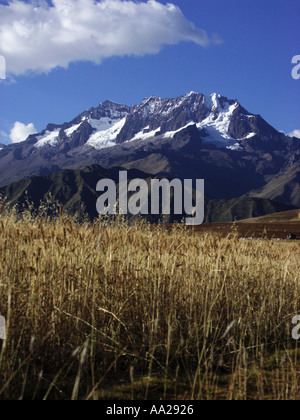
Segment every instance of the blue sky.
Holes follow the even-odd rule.
[[[33,124],[37,131],[41,131],[49,122],[58,123],[69,121],[82,111],[107,99],[130,105],[138,103],[144,98],[153,95],[164,97],[176,97],[193,90],[207,94],[216,92],[233,99],[238,99],[245,108],[254,113],[259,113],[274,127],[287,133],[300,128],[300,80],[294,80],[291,75],[293,57],[300,54],[300,5],[299,0],[248,1],[234,0],[172,0],[168,2],[160,0],[161,5],[172,3],[180,8],[186,20],[178,12],[156,7],[145,8],[144,31],[139,33],[137,18],[135,14],[122,33],[124,38],[128,37],[128,44],[119,37],[111,48],[106,45],[100,50],[95,49],[92,59],[84,49],[93,49],[95,45],[80,39],[74,45],[70,40],[70,51],[65,44],[60,53],[40,34],[40,42],[31,44],[31,49],[20,41],[10,44],[13,51],[7,50],[4,41],[12,42],[12,32],[1,32],[14,21],[15,15],[25,13],[32,26],[39,24],[23,9],[15,7],[8,13],[0,14],[0,55],[7,56],[8,79],[0,82],[0,142],[8,143],[12,140],[8,136],[16,121],[26,124]],[[107,28],[100,28],[99,33],[104,41],[111,36],[109,25],[115,21],[107,19]],[[89,5],[91,0],[79,0],[82,7]],[[66,64],[64,60],[70,54],[68,68],[57,67]],[[24,37],[31,36],[22,28],[19,35]],[[208,34],[194,30],[190,23]],[[129,56],[122,56],[122,49],[126,50]],[[213,42],[221,36],[223,43]],[[40,19],[48,19],[46,11]],[[104,0],[118,3],[120,0]],[[0,1],[2,5],[12,3]],[[98,25],[97,20],[90,25]],[[59,0],[67,3],[72,0]]]

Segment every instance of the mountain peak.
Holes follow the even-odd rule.
[[[193,91],[191,91],[184,96],[188,96],[187,97],[194,95],[198,95],[200,93]]]
[[[121,104],[110,100],[106,100],[98,105],[100,106],[98,107],[111,108],[115,108],[125,106]]]
[[[85,111],[70,122],[59,126],[54,124],[48,125],[45,131],[30,137],[31,144],[36,137],[35,148],[41,149],[45,147],[54,151],[84,147],[92,153],[96,150],[112,147],[137,140],[160,139],[171,139],[177,134],[189,127],[194,125],[194,134],[198,132],[199,142],[223,149],[229,149],[235,151],[242,151],[250,143],[279,137],[275,129],[271,130],[269,125],[261,118],[249,113],[235,100],[229,99],[217,93],[206,95],[192,91],[182,96],[175,98],[162,98],[155,96],[146,97],[140,104],[131,107],[109,100],[104,101],[95,108],[91,108]]]

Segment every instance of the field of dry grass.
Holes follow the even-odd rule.
[[[299,242],[289,243],[270,241],[239,241],[234,229],[226,236],[215,233],[197,232],[178,224],[167,230],[161,226],[152,227],[142,223],[130,227],[120,222],[109,226],[102,220],[91,225],[87,222],[79,223],[63,215],[49,221],[45,216],[32,217],[27,213],[20,218],[12,212],[8,215],[3,212],[0,218],[0,312],[7,319],[7,340],[0,342],[0,399],[182,399],[300,399],[300,372],[298,342],[291,338],[292,318],[300,312]]]

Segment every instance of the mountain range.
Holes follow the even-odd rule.
[[[300,207],[300,139],[287,136],[273,128],[259,115],[250,113],[236,100],[229,99],[217,94],[207,96],[193,91],[184,96],[172,99],[163,99],[155,97],[146,98],[139,105],[127,106],[108,101],[103,102],[97,107],[88,109],[69,122],[60,125],[50,123],[42,132],[29,136],[27,140],[18,144],[2,145],[0,149],[0,187],[6,187],[13,183],[35,177],[46,177],[64,170],[83,171],[88,167],[100,166],[104,170],[115,167],[142,171],[147,176],[153,176],[173,178],[205,178],[205,194],[211,200],[231,200],[252,198],[250,208],[256,199],[269,200],[287,204],[291,208]],[[281,207],[278,211],[289,210]]]

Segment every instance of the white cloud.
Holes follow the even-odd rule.
[[[288,134],[289,135],[287,136],[294,137],[300,138],[300,130],[294,130],[294,131]]]
[[[27,125],[17,121],[18,122],[15,122],[14,126],[10,132],[10,138],[12,143],[19,143],[26,140],[27,139],[29,135],[37,133],[37,131],[32,123],[30,123]]]
[[[49,6],[46,0],[30,0],[26,3],[19,0],[9,0],[8,5],[0,5],[0,54],[6,58],[7,71],[16,75],[32,71],[37,73],[48,72],[57,67],[67,67],[71,62],[80,61],[91,61],[98,64],[104,59],[112,56],[141,55],[150,54],[159,52],[164,45],[173,45],[183,41],[191,41],[202,46],[221,42],[220,37],[215,34],[210,39],[205,31],[198,28],[185,18],[181,10],[173,4],[164,5],[155,0],[149,0],[145,2],[130,0],[52,0],[53,6]]]

